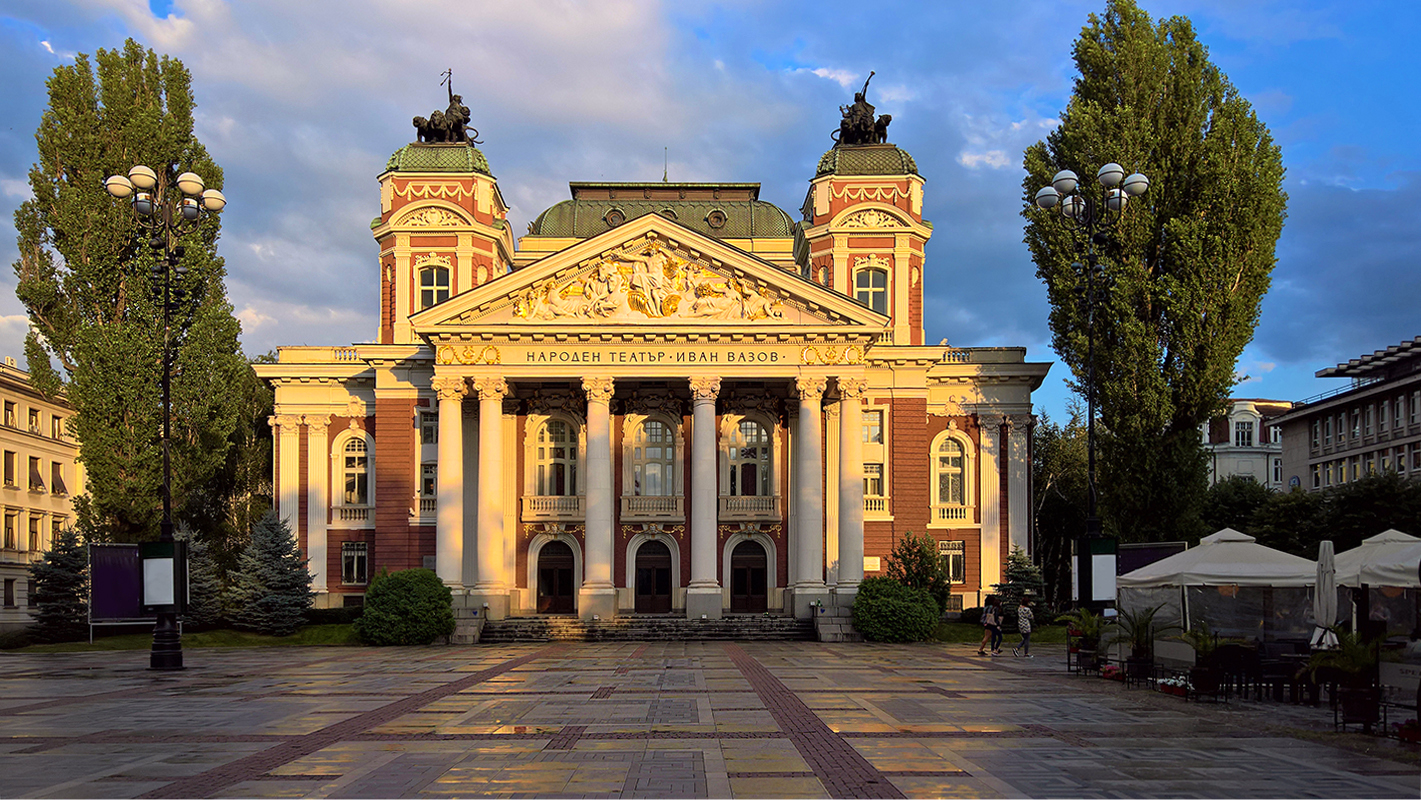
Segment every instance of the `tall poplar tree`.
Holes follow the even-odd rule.
[[[1056,212],[1031,207],[1031,197],[1061,169],[1071,169],[1093,188],[1095,169],[1111,161],[1149,176],[1149,192],[1131,201],[1109,244],[1097,247],[1109,292],[1094,316],[1101,510],[1107,529],[1128,540],[1182,538],[1200,534],[1199,508],[1208,482],[1197,427],[1219,411],[1235,382],[1236,360],[1252,337],[1275,262],[1274,248],[1285,218],[1281,152],[1249,104],[1213,63],[1184,16],[1154,22],[1130,0],[1110,0],[1102,16],[1091,15],[1072,51],[1079,76],[1058,128],[1025,151],[1026,242],[1048,291],[1053,346],[1082,388],[1087,366],[1087,315],[1082,306],[1076,262],[1086,261],[1073,235]]]
[[[189,73],[178,60],[159,56],[129,39],[122,50],[98,50],[93,65],[85,54],[55,71],[47,83],[49,103],[36,134],[39,158],[29,174],[33,197],[15,212],[19,251],[17,296],[26,306],[32,327],[24,350],[34,384],[47,395],[63,391],[76,410],[69,429],[79,440],[90,494],[77,502],[80,524],[88,538],[132,541],[155,538],[161,516],[161,410],[162,306],[152,296],[154,253],[127,203],[108,196],[103,179],[142,163],[156,170],[161,181],[186,170],[201,175],[209,188],[222,188],[223,173],[193,134],[193,105]],[[174,280],[185,297],[173,319],[172,453],[174,508],[182,519],[186,503],[224,468],[239,420],[239,394],[248,366],[238,350],[239,324],[225,295],[223,262],[215,253],[220,222],[210,215],[181,239],[187,276]]]

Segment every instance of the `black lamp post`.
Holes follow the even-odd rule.
[[[1094,349],[1095,314],[1097,306],[1109,291],[1110,283],[1098,263],[1097,247],[1115,246],[1110,230],[1123,214],[1129,199],[1144,194],[1149,184],[1147,177],[1139,172],[1127,175],[1119,164],[1107,163],[1097,171],[1098,192],[1082,186],[1075,172],[1064,169],[1055,175],[1051,185],[1041,188],[1034,197],[1035,206],[1047,210],[1059,206],[1063,223],[1075,234],[1077,252],[1085,256],[1085,265],[1077,264],[1081,307],[1086,320],[1088,346],[1085,385],[1088,409],[1087,447],[1088,451],[1088,503],[1085,535],[1077,542],[1078,601],[1089,608],[1103,608],[1113,601],[1117,545],[1115,538],[1104,536],[1098,512],[1095,467],[1095,399],[1096,391]]]
[[[128,198],[154,256],[151,287],[155,302],[161,303],[163,316],[163,344],[161,390],[163,411],[162,434],[163,475],[162,494],[163,514],[158,542],[141,545],[144,587],[143,608],[157,614],[150,659],[150,670],[183,670],[183,655],[177,617],[184,609],[186,597],[186,549],[183,542],[175,542],[172,512],[170,441],[171,410],[172,316],[185,295],[181,286],[174,283],[185,276],[188,268],[182,264],[185,248],[176,242],[183,235],[196,229],[203,212],[220,212],[226,200],[218,190],[205,189],[201,177],[188,171],[174,177],[175,165],[166,167],[162,179],[151,169],[142,165],[132,167],[126,176],[114,175],[105,180],[105,188],[114,198]]]

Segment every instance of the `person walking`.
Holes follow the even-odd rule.
[[[987,649],[990,647],[994,655],[998,655],[1001,635],[1001,610],[996,597],[988,597],[982,613],[982,622],[984,629],[983,635],[979,648],[978,654],[984,656],[988,655]]]
[[[1023,597],[1018,608],[1018,628],[1022,638],[1020,644],[1013,648],[1013,655],[1029,658],[1033,657],[1030,653],[1030,637],[1034,618],[1029,597]]]

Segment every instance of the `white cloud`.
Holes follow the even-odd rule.
[[[976,169],[984,166],[995,169],[1007,168],[1013,165],[1004,150],[992,150],[980,152],[971,152],[963,150],[958,156],[957,162],[970,169]]]
[[[31,199],[33,197],[32,188],[27,180],[8,178],[0,179],[0,193],[9,198],[14,198],[21,202]]]
[[[52,54],[56,53],[55,52],[50,42],[45,40],[41,40],[40,45],[47,51]]]
[[[856,84],[859,78],[857,73],[839,69],[821,68],[810,69],[802,68],[795,72],[808,72],[819,77],[828,79],[838,83],[841,87],[848,88],[852,85]]]
[[[244,333],[252,331],[268,323],[277,322],[276,318],[264,313],[251,305],[248,305],[235,315],[242,323]]]

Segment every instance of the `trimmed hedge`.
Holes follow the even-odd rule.
[[[321,624],[350,624],[356,621],[362,615],[363,609],[360,605],[350,607],[316,608],[307,609],[304,615],[308,624],[316,625]]]
[[[982,621],[983,608],[979,606],[965,609],[961,612],[961,615],[957,621],[964,624],[981,625]]]
[[[852,611],[854,628],[869,641],[898,642],[926,641],[932,637],[939,623],[940,608],[927,590],[909,587],[889,578],[871,576],[860,583]]]
[[[393,645],[425,645],[454,632],[455,622],[452,610],[452,593],[433,571],[425,569],[408,569],[377,577],[368,587],[361,616],[354,623],[355,632],[362,642],[378,646]]]

